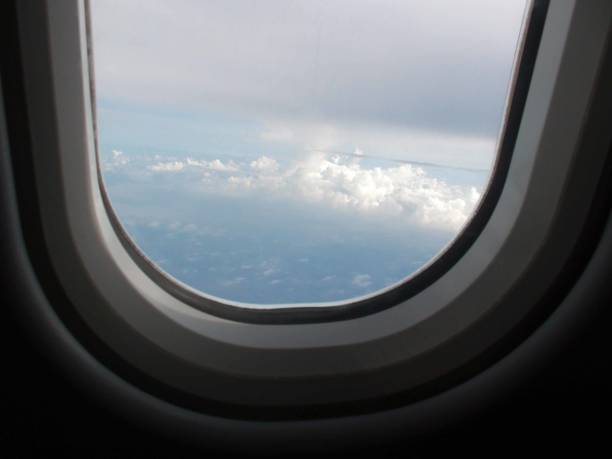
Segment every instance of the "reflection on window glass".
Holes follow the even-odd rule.
[[[233,302],[260,304],[315,303],[349,300],[391,287],[423,267],[452,241],[472,214],[489,180],[526,3],[520,0],[452,0],[96,0],[91,2],[99,149],[105,186],[122,225],[145,254],[170,276],[204,293]]]

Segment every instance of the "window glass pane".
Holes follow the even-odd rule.
[[[104,182],[112,204],[123,226],[142,251],[166,273],[203,293],[234,302],[274,305],[344,301],[392,287],[425,266],[455,238],[475,209],[488,182],[493,163],[526,2],[515,0],[259,0],[92,0],[91,11],[99,149]]]

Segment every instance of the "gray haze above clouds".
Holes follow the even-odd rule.
[[[332,122],[346,126],[358,126],[365,123],[494,139],[499,128],[515,48],[517,43],[525,2],[518,0],[417,1],[413,0],[267,0],[208,0],[94,0],[92,4],[97,78],[102,99],[166,108],[188,112],[225,111],[260,117],[263,122]]]

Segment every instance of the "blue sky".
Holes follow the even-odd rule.
[[[114,206],[131,236],[162,269],[203,292],[237,302],[274,304],[337,301],[367,294],[396,283],[420,267],[449,243],[471,215],[483,192],[495,153],[524,7],[522,1],[396,1],[390,0],[226,1],[96,0],[92,5],[95,74],[100,145],[105,181]]]

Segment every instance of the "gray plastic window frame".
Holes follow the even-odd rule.
[[[84,1],[20,2],[20,28],[35,177],[45,240],[57,277],[81,319],[96,336],[132,366],[165,385],[195,397],[249,407],[341,403],[388,396],[426,384],[465,365],[515,327],[555,279],[581,229],[598,180],[581,180],[579,188],[567,185],[576,177],[598,177],[608,150],[600,147],[606,139],[584,140],[583,131],[609,37],[612,3],[602,0],[587,2],[567,0],[550,4],[506,182],[490,220],[464,256],[427,288],[397,305],[369,315],[330,322],[290,324],[257,324],[225,319],[194,308],[166,292],[134,262],[111,223],[99,188],[89,80]],[[572,204],[572,220],[564,223],[564,231],[554,231],[555,219]],[[47,29],[41,31],[31,19],[33,9],[44,8]]]

